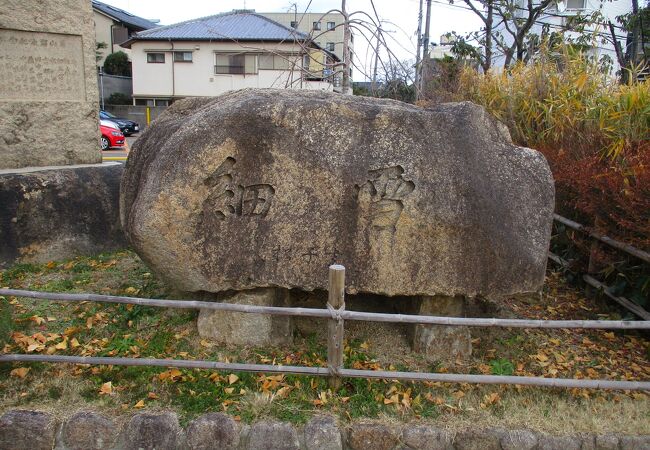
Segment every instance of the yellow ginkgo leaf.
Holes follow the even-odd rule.
[[[113,389],[112,382],[110,381],[103,384],[100,389],[99,392],[100,395],[108,395],[112,394]]]
[[[21,378],[25,378],[25,377],[30,370],[30,368],[22,367],[14,369],[10,372],[10,376]]]

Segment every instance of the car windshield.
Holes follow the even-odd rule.
[[[115,118],[117,117],[112,114],[106,111],[102,111],[100,112],[108,118]]]

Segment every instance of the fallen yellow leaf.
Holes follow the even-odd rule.
[[[148,396],[149,399],[158,399],[158,395],[157,394],[153,392],[149,392],[147,396]]]
[[[18,368],[14,369],[10,372],[10,376],[12,376],[20,378],[25,378],[25,377],[30,370],[30,368],[22,367],[23,368]]]
[[[99,392],[100,395],[109,395],[113,392],[112,382],[110,381],[103,384],[100,389]]]
[[[238,376],[234,374],[230,374],[228,377],[228,380],[229,384],[233,384],[238,381],[239,377]]]
[[[55,345],[55,348],[58,350],[64,350],[68,348],[68,343],[67,338],[63,338],[65,339],[61,342]]]
[[[141,400],[137,402],[134,406],[134,408],[142,408],[146,405],[145,404],[144,400]]]

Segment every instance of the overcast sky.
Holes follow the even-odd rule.
[[[293,11],[291,5],[294,0],[177,0],[101,0],[107,3],[128,11],[133,14],[149,19],[159,19],[163,25],[243,8],[254,9],[258,12],[282,12]],[[378,14],[382,20],[393,22],[384,24],[383,28],[394,32],[386,34],[391,51],[401,60],[415,59],[415,51],[417,42],[416,35],[419,5],[419,0],[374,0]],[[441,34],[453,31],[463,34],[480,28],[480,21],[472,12],[449,5],[445,0],[435,0],[432,4],[431,31],[431,42],[438,43]],[[363,72],[372,73],[372,59],[363,38],[356,37],[354,47],[357,58],[355,62],[363,67]],[[324,12],[341,7],[341,2],[337,0],[312,0],[308,12]],[[348,12],[362,10],[373,16],[370,0],[348,0]],[[309,4],[309,0],[296,0],[299,12],[304,12]],[[355,81],[363,81],[362,72],[357,70],[354,76]]]

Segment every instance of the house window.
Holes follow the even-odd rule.
[[[147,53],[147,63],[165,63],[165,53],[157,53],[149,52],[151,53]]]
[[[155,102],[154,99],[150,99],[138,98],[139,99],[135,99],[135,105],[140,106],[155,106]]]
[[[331,42],[328,42],[326,45],[326,50],[333,52],[335,51],[335,43]]]
[[[313,30],[320,31],[321,29],[321,22],[319,21],[315,22],[313,22]]]
[[[298,25],[298,22],[294,21],[291,21],[290,27],[296,29],[297,29]]]
[[[234,54],[223,54],[215,53],[215,74],[256,74],[258,70],[257,61],[257,54],[246,54],[242,53]]]
[[[174,61],[177,62],[192,62],[193,58],[193,56],[192,52],[174,52]]]
[[[567,9],[572,10],[578,10],[585,9],[585,0],[566,0],[566,5]]]
[[[293,70],[295,66],[299,67],[300,63],[299,56],[290,54],[267,54],[269,53],[259,55],[259,69],[264,70]]]
[[[125,27],[113,25],[111,29],[112,33],[112,41],[114,45],[119,45],[123,43],[129,39],[128,29]]]
[[[309,70],[311,57],[310,56],[309,54],[305,54],[303,57],[303,67],[305,70]]]
[[[327,22],[327,29],[328,31],[333,30],[337,27],[336,26],[335,22]]]

